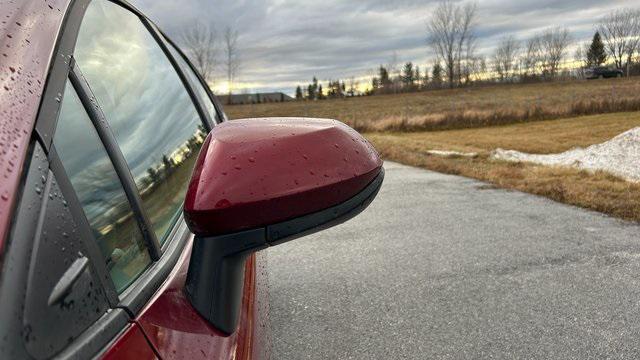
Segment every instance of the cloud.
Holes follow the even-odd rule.
[[[186,0],[181,1],[157,0],[129,0],[149,16],[179,44],[181,31],[197,20],[210,24],[221,31],[227,24],[239,29],[242,58],[241,81],[254,84],[257,91],[277,90],[291,93],[296,84],[308,82],[314,75],[323,80],[365,76],[380,64],[388,63],[395,52],[399,61],[413,61],[426,66],[434,56],[426,44],[426,22],[438,1],[433,0],[364,0],[360,1],[336,0],[315,1],[303,0],[244,0],[238,1]],[[522,39],[551,26],[567,26],[578,41],[591,37],[594,24],[600,16],[614,8],[633,5],[634,0],[568,0],[564,1],[550,0],[487,0],[478,2],[478,19],[479,51],[488,53],[502,36],[512,34]]]

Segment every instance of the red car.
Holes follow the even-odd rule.
[[[0,359],[93,358],[261,359],[269,356],[268,305],[264,264],[258,251],[340,223],[362,211],[375,198],[384,178],[381,159],[371,145],[352,129],[337,121],[313,119],[255,119],[229,122],[220,105],[184,55],[140,12],[121,0],[0,0],[0,169]]]

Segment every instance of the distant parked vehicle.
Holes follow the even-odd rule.
[[[619,78],[624,76],[623,70],[619,69],[613,69],[606,67],[594,67],[596,68],[586,69],[585,75],[587,79],[593,79],[614,78]]]

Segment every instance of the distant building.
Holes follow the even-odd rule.
[[[267,103],[286,102],[295,100],[293,98],[281,92],[275,92],[271,93],[243,94],[233,94],[229,100],[229,95],[221,95],[217,96],[220,102],[224,105],[237,105],[246,104]]]

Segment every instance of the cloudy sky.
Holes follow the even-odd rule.
[[[206,22],[221,32],[227,25],[239,29],[242,64],[239,80],[244,91],[282,91],[292,93],[296,85],[308,83],[315,74],[320,80],[370,77],[378,65],[390,63],[395,53],[398,63],[412,61],[424,68],[435,57],[426,44],[426,23],[438,0],[225,0],[129,0],[149,16],[173,39],[180,43],[180,33],[195,21]],[[479,52],[488,54],[503,35],[512,34],[521,39],[525,39],[534,33],[549,27],[567,26],[576,40],[585,40],[592,36],[594,24],[605,12],[622,7],[637,7],[637,0],[479,0],[476,33],[479,38]],[[220,73],[216,88],[224,88],[224,76]]]

